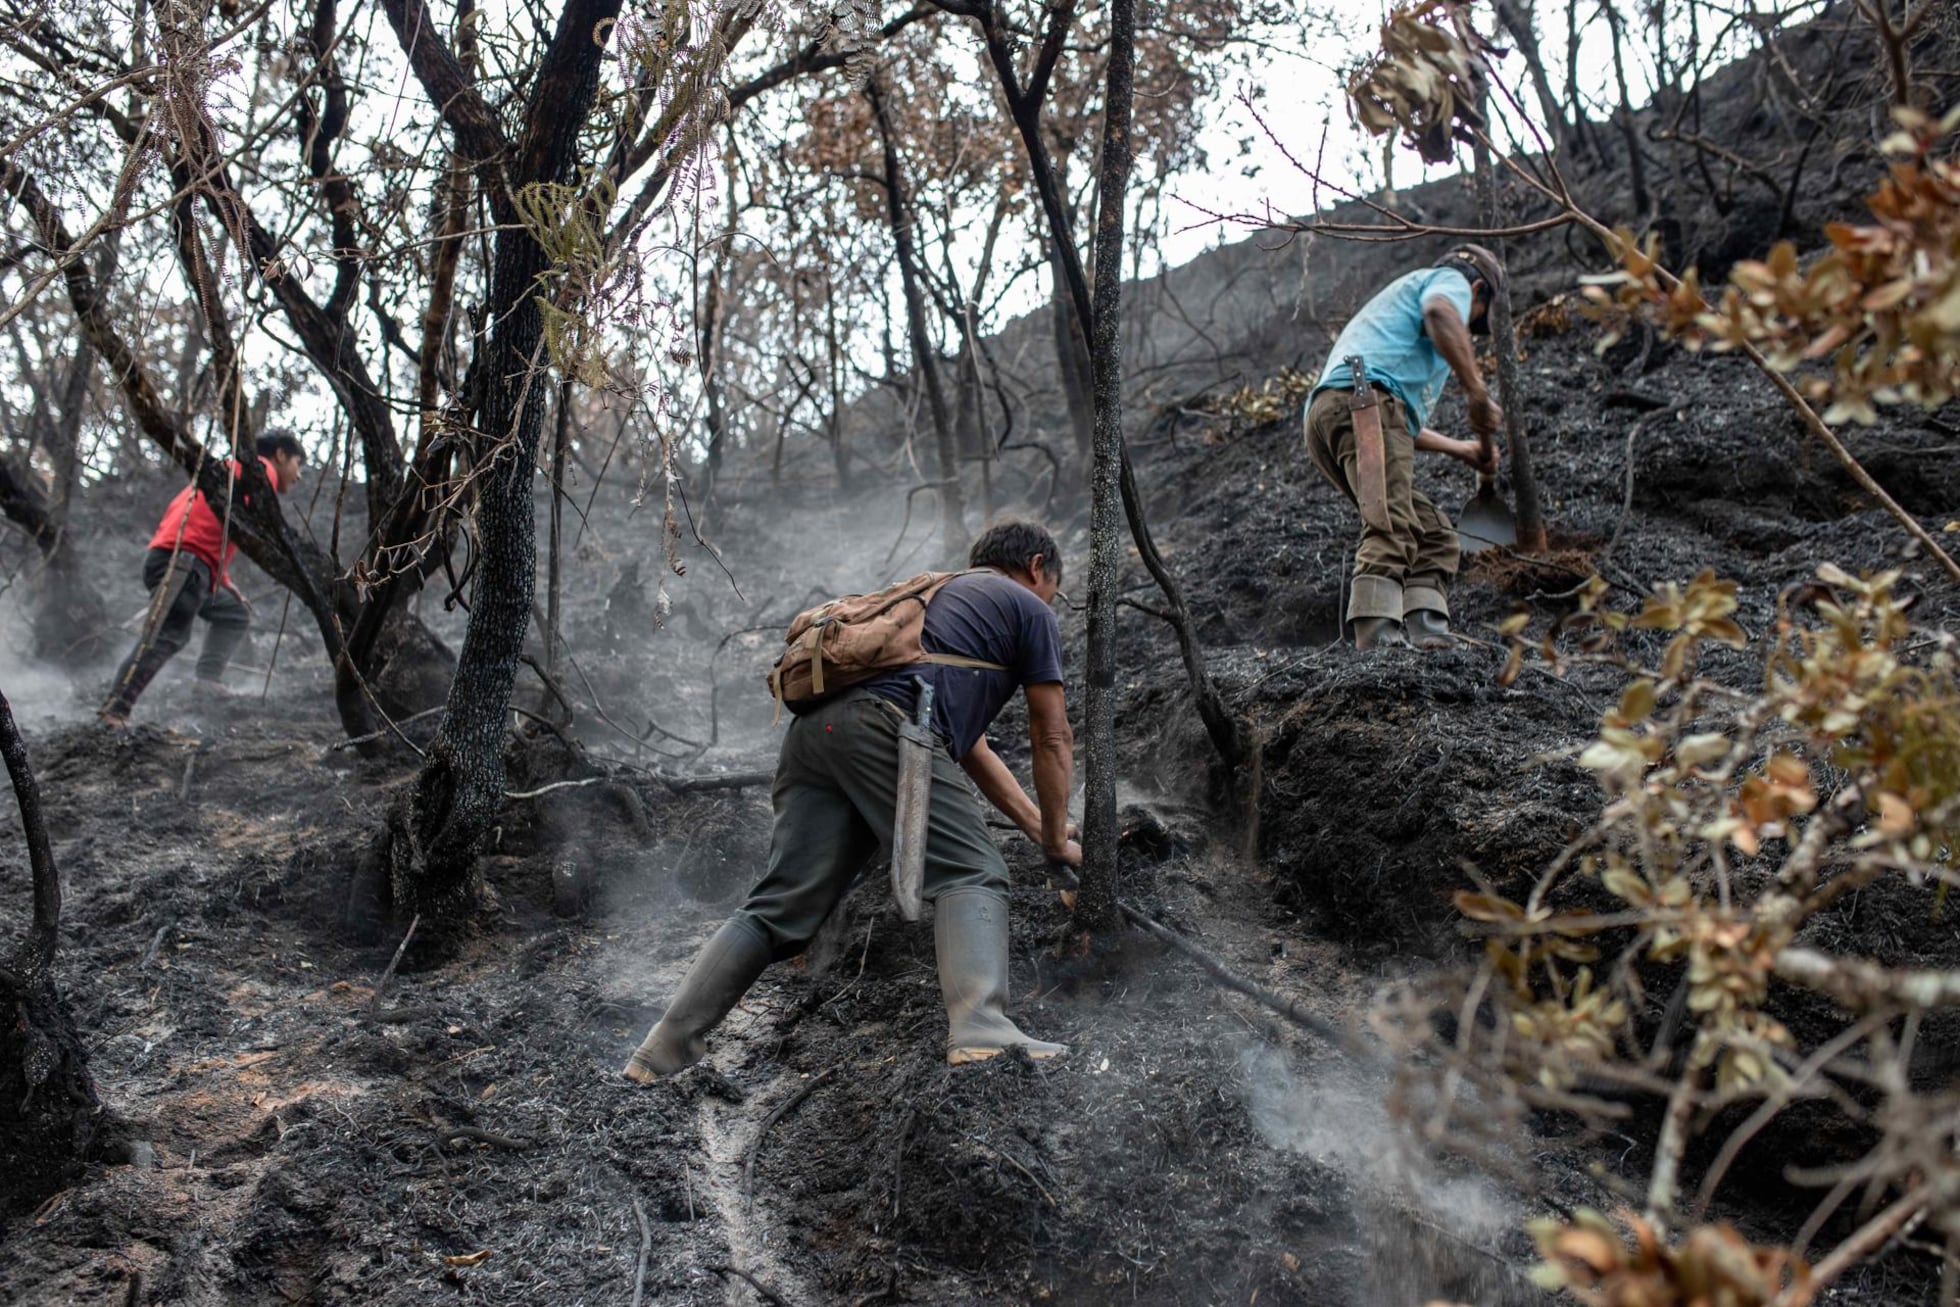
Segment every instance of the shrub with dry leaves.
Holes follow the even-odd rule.
[[[1805,266],[1791,242],[1777,243],[1766,260],[1737,263],[1717,303],[1707,300],[1694,269],[1669,286],[1659,264],[1657,238],[1638,239],[1624,227],[1616,233],[1621,270],[1587,280],[1592,315],[1610,326],[1602,348],[1615,342],[1635,315],[1646,315],[1690,347],[1729,350],[1752,344],[1781,372],[1794,373],[1808,364],[1828,365],[1803,374],[1798,387],[1812,402],[1825,405],[1824,421],[1875,422],[1879,403],[1910,402],[1934,408],[1960,392],[1960,163],[1950,140],[1960,125],[1960,106],[1938,121],[1916,109],[1898,106],[1892,111],[1899,128],[1882,145],[1894,161],[1887,177],[1867,200],[1873,223],[1827,225],[1828,250]]]
[[[1346,89],[1351,114],[1360,126],[1376,137],[1398,130],[1427,163],[1444,163],[1452,159],[1455,140],[1471,141],[1484,124],[1479,109],[1477,59],[1455,30],[1452,4],[1447,0],[1421,0],[1392,10],[1381,27],[1380,49],[1349,73]]]
[[[1512,647],[1507,683],[1527,667],[1556,676],[1577,661],[1623,668],[1628,684],[1577,759],[1605,791],[1603,812],[1518,902],[1488,886],[1457,896],[1469,930],[1485,942],[1476,972],[1407,986],[1385,1004],[1381,1021],[1414,1055],[1408,1075],[1428,1086],[1402,1099],[1427,1104],[1434,1139],[1476,1130],[1491,1104],[1566,1112],[1602,1128],[1662,1104],[1660,1134],[1629,1245],[1600,1217],[1537,1230],[1549,1277],[1585,1301],[1607,1304],[1806,1303],[1812,1291],[1908,1228],[1929,1227],[1950,1258],[1960,1246],[1960,1086],[1926,1088],[1907,1069],[1925,1016],[1960,1005],[1960,970],[1910,969],[1844,951],[1844,935],[1815,925],[1842,895],[1891,879],[1928,914],[1940,913],[1960,842],[1960,640],[1912,625],[1897,571],[1858,578],[1830,565],[1779,600],[1776,627],[1764,636],[1761,688],[1741,692],[1700,672],[1711,646],[1746,647],[1734,585],[1706,572],[1687,584],[1659,586],[1635,612],[1612,609],[1596,580],[1574,614],[1531,641],[1522,614],[1504,626]],[[1875,1141],[1865,1157],[1799,1177],[1824,1196],[1790,1248],[1756,1249],[1723,1228],[1697,1225],[1740,1152],[1778,1113],[1801,1099]],[[1853,1195],[1870,1218],[1807,1278],[1804,1246]],[[1821,996],[1844,1014],[1835,1030],[1821,1031],[1814,997],[1801,1036],[1785,1020],[1793,990]],[[1730,1131],[1699,1176],[1684,1175],[1690,1137],[1722,1120]],[[1648,663],[1628,652],[1633,630],[1664,635]],[[1476,1106],[1460,1100],[1464,1083],[1478,1087]]]

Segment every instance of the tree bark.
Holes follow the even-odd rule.
[[[87,571],[72,532],[68,529],[69,509],[80,474],[80,442],[95,354],[86,338],[78,344],[64,380],[58,415],[50,425],[47,449],[52,474],[51,493],[47,502],[48,545],[42,549],[43,565],[36,578],[33,648],[37,658],[74,665],[93,662],[108,652],[107,640],[110,624],[107,605]]]
[[[842,424],[843,401],[841,373],[843,362],[836,308],[836,286],[826,269],[825,292],[825,335],[829,400],[826,423],[832,455],[837,488],[842,493],[850,488],[849,456]]]
[[[571,381],[560,382],[557,392],[550,471],[550,495],[548,512],[549,546],[546,618],[545,666],[547,675],[555,682],[558,677],[562,614],[562,578],[563,570],[562,505],[565,493],[564,477],[570,439]],[[552,715],[562,707],[545,687],[547,715]]]
[[[1093,370],[1085,344],[1082,326],[1074,310],[1064,268],[1053,243],[1049,242],[1052,287],[1050,303],[1052,332],[1059,377],[1068,416],[1077,469],[1088,469],[1093,455],[1096,414],[1092,378]]]
[[[699,531],[711,536],[718,519],[717,487],[725,455],[727,415],[720,365],[721,353],[723,286],[729,259],[729,241],[718,242],[710,266],[708,283],[701,309],[698,336],[698,360],[706,411],[707,445],[702,489],[695,511]],[[728,193],[731,206],[735,197],[732,184]]]
[[[1544,554],[1549,546],[1530,448],[1522,417],[1522,397],[1518,388],[1516,348],[1511,297],[1507,278],[1505,285],[1494,289],[1489,313],[1497,375],[1499,404],[1504,412],[1516,513],[1517,548],[1525,554]],[[1475,182],[1485,225],[1493,231],[1503,226],[1496,164],[1487,138],[1479,134],[1475,146]],[[1463,10],[1455,10],[1455,16],[1466,45],[1476,50],[1472,21]],[[1487,73],[1479,88],[1478,113],[1489,123]],[[1508,268],[1507,242],[1498,237],[1495,253]]]
[[[1127,190],[1132,159],[1129,143],[1132,98],[1135,0],[1112,0],[1098,196],[1091,357],[1094,377],[1095,425],[1091,476],[1091,540],[1085,721],[1084,857],[1075,909],[1076,924],[1085,931],[1104,932],[1119,927],[1117,769],[1116,748],[1118,593],[1120,587],[1123,465],[1121,309],[1122,263]]]
[[[941,485],[938,490],[942,513],[942,547],[947,556],[964,555],[968,544],[958,454],[935,349],[928,335],[912,223],[883,91],[876,76],[865,87],[881,137],[888,218],[892,230],[906,312],[907,328],[915,367],[924,383],[936,442]]]
[[[980,25],[990,60],[1022,140],[1077,320],[1093,320],[1090,289],[1069,224],[1066,204],[1039,123],[1048,78],[1061,53],[1074,10],[1073,0],[1059,0],[1049,11],[1049,24],[1032,74],[1024,87],[1016,69],[1008,32],[990,0],[965,5],[956,0],[937,0],[941,8],[973,16]],[[1163,594],[1180,647],[1194,704],[1223,763],[1235,770],[1245,758],[1244,731],[1210,678],[1181,587],[1153,540],[1125,440],[1122,444],[1122,490],[1125,513],[1140,557]]]
[[[58,942],[61,888],[37,785],[24,742],[5,696],[0,694],[0,743],[26,839],[32,880],[33,911],[28,937],[0,970],[0,1216],[28,1212],[49,1195],[66,1186],[95,1153],[105,1120],[87,1065],[85,1047],[53,983],[52,964]]]
[[[1638,228],[1648,222],[1652,213],[1651,200],[1645,169],[1645,159],[1640,146],[1625,68],[1623,46],[1623,21],[1614,4],[1609,2],[1603,6],[1609,29],[1613,67],[1619,96],[1619,103],[1615,115],[1628,156],[1628,174],[1634,207],[1633,224]]]
[[[1562,149],[1572,148],[1572,133],[1543,61],[1537,36],[1534,4],[1529,0],[1497,0],[1496,13],[1499,21],[1510,34],[1524,59],[1525,66],[1554,145]]]
[[[504,750],[512,689],[530,621],[536,582],[536,521],[531,487],[548,383],[542,371],[542,316],[536,301],[538,276],[549,267],[546,253],[520,224],[497,232],[489,320],[495,324],[487,346],[480,422],[469,442],[476,493],[476,539],[469,617],[442,724],[411,790],[392,810],[375,853],[396,912],[452,922],[475,901],[477,851],[503,803],[506,776]],[[595,100],[604,48],[621,0],[567,0],[527,105],[525,133],[505,163],[511,187],[568,180],[578,160],[578,138]],[[387,5],[420,76],[453,72],[453,55],[432,49],[429,32],[403,32],[403,4]],[[458,144],[482,143],[481,122],[465,113]],[[455,127],[458,103],[438,99]]]

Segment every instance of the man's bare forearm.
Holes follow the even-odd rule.
[[[1072,789],[1073,755],[1072,735],[1036,736],[1033,742],[1033,768],[1035,789],[1039,807],[1039,842],[1049,856],[1059,856],[1069,843],[1068,799]]]
[[[1002,760],[991,750],[984,738],[975,744],[961,760],[961,765],[985,798],[1031,840],[1040,843],[1043,836],[1040,810]]]

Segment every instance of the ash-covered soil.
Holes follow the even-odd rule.
[[[695,948],[761,863],[768,812],[756,791],[671,798],[643,784],[630,802],[597,786],[514,808],[485,864],[494,904],[476,934],[441,964],[384,977],[395,941],[357,949],[336,928],[351,862],[387,792],[411,773],[357,762],[323,712],[289,700],[211,708],[164,695],[127,736],[82,724],[39,733],[34,742],[68,890],[60,979],[132,1151],[11,1226],[0,1259],[0,1297],[21,1302],[365,1303],[630,1301],[753,1302],[745,1272],[783,1302],[1179,1301],[1384,1302],[1440,1292],[1486,1302],[1521,1301],[1519,1204],[1495,1184],[1400,1154],[1378,1083],[1215,990],[1185,961],[1142,943],[1092,969],[1053,955],[1068,916],[1032,849],[1014,847],[1017,1016],[1074,1049],[1062,1064],[946,1068],[929,929],[903,924],[873,887],[855,896],[811,959],[772,970],[720,1033],[708,1066],[648,1089],[615,1074]],[[1192,809],[1163,797],[1127,810],[1133,898],[1267,983],[1314,991],[1330,1016],[1352,1009],[1364,985],[1335,949],[1305,936]],[[569,864],[582,876],[583,909],[561,917],[553,876]],[[24,869],[8,849],[6,927],[17,929]]]
[[[514,802],[485,863],[494,902],[458,954],[431,967],[410,959],[375,999],[398,937],[356,948],[337,929],[347,876],[411,759],[365,764],[336,743],[320,659],[289,635],[267,700],[199,701],[179,674],[158,687],[130,735],[72,723],[33,736],[68,892],[59,980],[89,1041],[102,1092],[140,1146],[6,1231],[0,1289],[19,1302],[355,1303],[631,1301],[700,1302],[831,1302],[1532,1303],[1523,1221],[1558,1204],[1608,1201],[1587,1168],[1641,1155],[1561,1136],[1518,1141],[1505,1179],[1422,1157],[1389,1114],[1387,1082],[1212,984],[1193,964],[1138,937],[1093,964],[1057,955],[1068,915],[1040,860],[1015,836],[1015,1015],[1073,1050],[1060,1064],[946,1068],[929,930],[900,922],[871,877],[809,960],[772,969],[718,1036],[706,1068],[648,1089],[615,1074],[693,952],[762,865],[768,808],[761,790],[675,794],[648,778]],[[1246,975],[1351,1028],[1384,978],[1461,955],[1448,904],[1468,861],[1502,885],[1532,875],[1597,808],[1597,789],[1569,760],[1616,691],[1603,672],[1498,687],[1494,621],[1523,601],[1549,615],[1576,577],[1472,566],[1458,593],[1459,619],[1481,642],[1442,655],[1359,655],[1330,641],[1353,519],[1298,455],[1297,429],[1283,423],[1220,440],[1161,446],[1142,464],[1172,558],[1190,581],[1222,686],[1264,740],[1257,776],[1219,781],[1156,619],[1125,616],[1126,895]],[[1902,565],[1899,533],[1816,463],[1791,480],[1806,453],[1735,366],[1670,353],[1642,381],[1673,404],[1636,434],[1633,503],[1622,527],[1627,418],[1607,402],[1619,380],[1582,334],[1534,343],[1526,411],[1571,563],[1600,558],[1629,585],[1713,567],[1742,581],[1745,626],[1761,631],[1778,592],[1828,557],[1848,567]],[[594,752],[692,775],[767,766],[769,706],[756,677],[775,624],[810,593],[849,587],[897,533],[877,495],[855,502],[808,501],[724,551],[740,595],[704,555],[674,587],[677,614],[653,642],[608,637],[652,597],[655,551],[622,495],[596,513],[571,612],[583,736]],[[1925,1297],[1914,1271],[1881,1263],[1835,1301],[1909,1304]],[[571,776],[555,743],[526,730],[513,746],[514,788]],[[27,896],[18,839],[0,851],[0,923],[17,932]],[[1741,1217],[1773,1221],[1798,1200],[1760,1160]],[[1747,503],[1780,526],[1775,542],[1727,531],[1714,503]],[[1427,463],[1424,482],[1444,503],[1471,490],[1454,465]],[[810,572],[785,541],[812,528],[838,551]],[[1927,581],[1922,615],[1950,622],[1955,594]],[[1873,447],[1921,438],[1902,422],[1859,437]],[[1898,938],[1929,952],[1952,945],[1917,928]],[[996,734],[1019,761],[1016,718]]]
[[[1061,956],[1068,911],[1032,848],[1003,832],[1014,875],[1014,1015],[1073,1047],[1062,1062],[946,1068],[929,929],[899,921],[872,875],[808,960],[771,969],[716,1037],[706,1066],[654,1087],[630,1087],[616,1072],[699,945],[762,867],[769,813],[762,789],[676,792],[648,774],[514,802],[484,861],[491,896],[475,929],[439,958],[413,948],[376,997],[402,934],[356,946],[338,928],[350,875],[414,756],[368,764],[339,749],[324,661],[296,621],[274,651],[275,591],[225,703],[193,697],[184,656],[145,700],[127,736],[82,723],[111,668],[6,669],[9,696],[21,685],[67,893],[58,981],[87,1039],[100,1089],[133,1145],[0,1238],[0,1301],[194,1304],[1114,1302],[1307,1304],[1534,1303],[1523,1222],[1561,1207],[1612,1202],[1603,1179],[1638,1172],[1652,1138],[1520,1137],[1488,1173],[1422,1155],[1391,1114],[1388,1083],[1137,935],[1094,961]],[[1497,621],[1521,605],[1548,621],[1595,567],[1627,602],[1649,584],[1712,569],[1741,583],[1742,623],[1754,635],[1818,563],[1907,569],[1926,625],[1952,626],[1960,602],[1743,364],[1631,340],[1601,356],[1586,325],[1526,338],[1522,405],[1559,546],[1552,564],[1473,563],[1454,597],[1464,648],[1360,656],[1336,642],[1355,516],[1304,460],[1297,420],[1245,431],[1136,413],[1138,467],[1165,550],[1187,585],[1216,678],[1261,743],[1250,775],[1219,776],[1158,619],[1126,608],[1122,654],[1126,896],[1245,975],[1353,1032],[1382,983],[1466,956],[1449,903],[1468,865],[1515,890],[1597,813],[1598,789],[1571,761],[1619,690],[1602,670],[1499,684]],[[890,485],[771,484],[763,466],[729,473],[714,557],[689,541],[660,627],[661,520],[618,471],[567,543],[568,690],[590,755],[687,776],[768,768],[775,740],[760,679],[782,624],[805,603],[946,561]],[[1950,408],[1847,434],[1876,477],[1935,528],[1960,515],[1960,414]],[[1826,922],[1885,962],[1953,962],[1955,938],[1919,895],[1857,895]],[[89,540],[115,611],[135,612],[141,539],[170,492],[159,482],[87,498]],[[1784,1182],[1772,1131],[1740,1159],[1727,1216],[1763,1238],[1786,1234],[1814,1197]],[[1834,1304],[1930,1303],[1929,1262],[1894,1252],[1833,1292]],[[1334,258],[1327,302],[1349,299],[1431,253],[1365,246]],[[0,808],[0,939],[18,938],[26,918],[26,865],[10,805]],[[513,731],[513,789],[583,777],[549,735],[521,723]],[[1284,317],[1235,344],[1245,356],[1319,363],[1326,333]],[[1418,484],[1452,509],[1475,488],[1461,464],[1423,459]],[[1761,675],[1750,654],[1709,664],[1738,687]],[[452,639],[461,621],[430,592],[421,615]],[[995,742],[1020,767],[1023,723],[1010,712]],[[1870,169],[1846,151],[1837,215]],[[1412,193],[1438,215],[1463,198],[1448,186]],[[542,712],[545,691],[523,672],[518,705]],[[1083,655],[1081,618],[1067,617],[1072,677]],[[1079,575],[1085,531],[1060,523]],[[1822,187],[1804,199],[1806,224],[1833,202]],[[1156,601],[1134,561],[1129,594]],[[1569,274],[1547,259],[1532,284]]]

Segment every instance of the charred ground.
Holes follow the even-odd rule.
[[[1653,1141],[1638,1130],[1603,1146],[1548,1118],[1487,1176],[1402,1151],[1383,1079],[1216,987],[1190,962],[1137,938],[1091,965],[1055,955],[1069,923],[1057,886],[1019,837],[1003,837],[1015,875],[1014,1007],[1032,1030],[1073,1046],[1064,1063],[946,1069],[929,931],[899,922],[871,878],[807,961],[773,969],[721,1032],[707,1067],[653,1088],[630,1088],[615,1072],[701,940],[739,896],[767,853],[767,801],[761,789],[680,791],[642,774],[511,804],[485,858],[490,897],[475,932],[383,979],[401,932],[358,946],[340,928],[350,877],[414,757],[368,764],[338,743],[325,664],[289,635],[267,697],[211,704],[169,679],[126,736],[71,723],[107,674],[51,693],[32,736],[69,895],[58,976],[130,1152],[5,1229],[0,1295],[18,1301],[252,1303],[631,1301],[786,1302],[1530,1302],[1524,1218],[1611,1197],[1598,1176],[1633,1170]],[[1635,339],[1601,355],[1585,322],[1553,308],[1526,342],[1524,406],[1560,548],[1551,565],[1473,564],[1456,596],[1459,623],[1484,642],[1444,654],[1359,657],[1335,643],[1353,516],[1302,458],[1297,424],[1142,418],[1136,454],[1154,518],[1192,597],[1221,686],[1261,743],[1250,775],[1219,776],[1156,618],[1125,612],[1126,896],[1243,973],[1349,1027],[1384,979],[1465,956],[1449,900],[1469,865],[1508,888],[1531,878],[1598,809],[1598,787],[1570,761],[1618,690],[1602,670],[1500,684],[1495,622],[1522,604],[1549,618],[1594,567],[1625,593],[1709,567],[1741,583],[1742,623],[1754,634],[1819,562],[1908,569],[1928,625],[1950,625],[1960,607],[1745,364]],[[580,535],[568,620],[579,735],[592,750],[690,777],[768,767],[770,710],[756,675],[784,618],[811,599],[938,561],[890,490],[771,489],[762,469],[726,490],[722,568],[696,548],[669,621],[653,636],[659,519],[609,486]],[[1950,409],[1857,433],[1856,452],[1906,505],[1936,524],[1960,510],[1959,414]],[[1923,896],[1861,895],[1830,921],[1880,962],[1951,964],[1960,951]],[[1727,1217],[1772,1238],[1808,1210],[1781,1170],[1802,1120],[1746,1153]],[[1320,358],[1326,332],[1286,314],[1255,323],[1203,383]],[[131,485],[89,500],[116,604],[134,610],[133,564],[108,544],[162,504],[164,487]],[[1929,1264],[1895,1253],[1837,1292],[1843,1304],[1930,1302]],[[1320,264],[1327,313],[1417,254],[1344,250]],[[1793,215],[1799,233],[1850,209],[1870,159],[1847,149]],[[549,735],[526,725],[513,738],[513,789],[587,776]],[[1718,257],[1746,253],[1747,214],[1691,215],[1679,238]],[[26,872],[13,840],[0,849],[0,929],[20,930]],[[1450,507],[1471,493],[1461,468],[1426,462],[1419,484]],[[1433,215],[1468,208],[1460,188],[1418,194]],[[1737,654],[1717,673],[1746,686],[1761,668]],[[1547,258],[1537,272],[1548,290],[1575,270]],[[271,655],[264,609],[254,663]]]
[[[495,903],[479,934],[438,967],[405,971],[373,1002],[394,943],[350,948],[337,926],[352,865],[387,794],[412,773],[340,750],[314,661],[286,652],[270,703],[202,704],[171,684],[134,733],[54,726],[34,738],[70,895],[60,978],[138,1161],[106,1167],[9,1231],[0,1276],[22,1299],[118,1300],[140,1275],[144,1301],[422,1302],[445,1283],[471,1301],[626,1296],[645,1246],[647,1292],[661,1301],[728,1301],[735,1266],[789,1301],[905,1300],[1392,1302],[1442,1294],[1479,1302],[1526,1301],[1520,1222],[1540,1200],[1529,1190],[1355,1154],[1344,1139],[1390,1139],[1381,1085],[1144,942],[1092,970],[1053,957],[1067,914],[1032,852],[1009,839],[1016,876],[1016,1003],[1032,1027],[1075,1047],[1063,1065],[945,1069],[928,932],[901,924],[874,890],[856,896],[816,959],[770,972],[718,1042],[711,1069],[646,1091],[615,1080],[616,1067],[703,934],[734,901],[766,851],[766,803],[759,790],[678,795],[644,780],[514,802],[486,862]],[[1351,523],[1299,458],[1284,424],[1148,451],[1156,512],[1205,618],[1224,688],[1264,739],[1256,789],[1216,778],[1154,619],[1138,612],[1126,647],[1130,897],[1249,975],[1349,1022],[1383,975],[1456,955],[1449,899],[1466,861],[1505,884],[1532,875],[1592,813],[1598,791],[1568,760],[1615,687],[1535,675],[1498,689],[1496,647],[1366,658],[1327,644]],[[1581,333],[1537,341],[1526,373],[1559,524],[1578,548],[1637,578],[1673,577],[1707,564],[1742,581],[1745,625],[1760,630],[1779,591],[1828,557],[1850,567],[1904,564],[1895,532],[1832,480],[1739,367],[1668,353],[1641,380],[1671,402],[1636,433],[1632,507],[1623,525],[1628,417],[1610,400],[1623,380]],[[689,773],[765,765],[768,707],[753,678],[769,637],[719,638],[800,602],[806,585],[760,535],[727,555],[745,598],[697,569],[683,594],[703,629],[677,621],[654,651],[584,655],[602,705],[640,730],[649,706],[673,735],[724,741]],[[1888,962],[1946,957],[1952,932],[1927,925],[1925,903],[1866,903]],[[1472,570],[1458,600],[1472,632],[1570,577]],[[592,528],[612,551],[574,623],[601,644],[605,596],[641,557],[625,502]],[[1582,1140],[1536,1142],[1535,1177],[1559,1201],[1597,1201]],[[513,788],[567,775],[549,737],[517,743]],[[1789,1199],[1766,1161],[1751,1188],[1767,1230]],[[1882,1263],[1853,1302],[1910,1302]],[[1774,540],[1726,529],[1743,503],[1778,525]],[[865,504],[807,509],[843,535]],[[585,906],[574,919],[555,915],[568,867]],[[1903,425],[1865,437],[1875,447],[1939,435]],[[1951,620],[1953,594],[1928,585],[1924,611]],[[1437,495],[1467,490],[1427,466]]]

